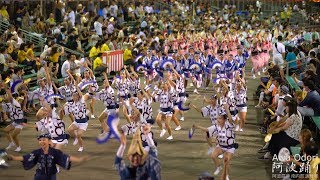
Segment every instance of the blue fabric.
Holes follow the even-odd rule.
[[[65,154],[61,151],[53,148],[49,148],[48,153],[49,154],[44,154],[43,150],[39,149],[32,151],[32,153],[24,155],[22,163],[25,170],[28,170],[32,168],[37,165],[36,171],[35,178],[36,179],[42,180],[44,178],[47,180],[49,176],[52,179],[57,172],[56,165],[58,165],[65,169],[70,169],[71,165],[70,161],[69,160],[69,156]]]
[[[305,106],[312,108],[314,110],[314,114],[315,116],[319,116],[320,114],[320,96],[317,91],[311,91],[313,92],[309,92],[305,98],[305,99],[298,105],[302,107]]]
[[[157,158],[156,148],[150,148],[149,154],[144,164],[140,166],[133,170],[134,169],[130,167],[125,165],[125,163],[121,157],[116,156],[115,161],[115,166],[120,176],[120,179],[123,180],[133,179],[140,180],[144,180],[148,179],[155,180],[160,180],[161,178],[161,166],[160,162]]]
[[[292,61],[297,59],[295,53],[291,52],[289,52],[286,57],[286,60],[287,62]],[[289,68],[297,68],[297,63],[295,60],[294,62],[290,62],[289,64]]]

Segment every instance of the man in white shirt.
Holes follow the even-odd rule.
[[[103,9],[102,11],[102,15],[104,19],[107,19],[108,9],[108,5],[106,5]]]
[[[75,13],[71,8],[68,14],[68,18],[72,25],[73,26],[75,26]]]
[[[112,2],[110,8],[110,15],[113,17],[117,17],[118,6],[114,3],[116,2]]]
[[[154,12],[153,8],[150,3],[149,5],[148,3],[147,7],[146,5],[144,9],[146,13],[150,14]]]
[[[114,24],[114,20],[112,17],[109,21],[109,23],[107,27],[107,30],[108,34],[113,34],[114,28],[113,22]]]
[[[94,28],[95,30],[97,35],[102,36],[103,35],[102,30],[103,25],[102,24],[102,17],[99,17],[94,23]]]
[[[65,60],[61,68],[61,74],[63,78],[67,77],[68,75],[67,70],[70,70],[72,74],[76,73],[74,71],[77,69],[79,69],[79,65],[78,67],[76,63],[75,64],[76,56],[74,54],[70,54],[67,56],[68,60],[66,62]]]
[[[284,62],[285,52],[285,47],[282,42],[281,44],[282,38],[282,36],[278,36],[278,42],[276,42],[274,43],[272,48],[273,50],[273,62],[274,64],[279,66],[280,68],[280,74],[283,79],[284,77],[283,67]]]

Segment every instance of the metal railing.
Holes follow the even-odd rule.
[[[284,65],[286,65],[286,74],[289,75],[289,70],[294,68],[298,68],[298,64],[297,63],[297,67],[290,67],[289,64],[294,62],[298,63],[296,62],[300,61],[300,66],[305,67],[308,63],[307,61],[303,61],[303,60],[307,60],[309,57],[310,56],[306,56],[306,57],[293,60],[289,61],[284,60],[286,61],[284,61]]]
[[[27,31],[23,29],[18,29],[22,32],[23,36],[23,40],[26,42],[31,42],[35,44],[35,46],[37,46],[41,48],[42,51],[43,49],[46,44],[47,38],[41,36],[43,35],[39,34],[33,32]],[[58,47],[62,47],[64,48],[64,52],[77,55],[81,57],[84,57],[84,54],[79,52],[57,44]],[[3,33],[9,28],[7,27],[11,24],[8,21],[0,20],[0,29],[1,33]]]

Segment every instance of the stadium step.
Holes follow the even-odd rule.
[[[286,76],[286,79],[291,89],[295,91],[301,91],[300,87],[298,86],[294,79],[290,76]]]

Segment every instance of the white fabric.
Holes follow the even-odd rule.
[[[94,28],[96,32],[97,35],[102,36],[103,35],[102,30],[102,26],[103,26],[100,22],[96,21],[94,23]]]

